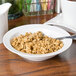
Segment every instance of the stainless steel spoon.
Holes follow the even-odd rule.
[[[56,39],[60,39],[59,40],[70,38],[68,39],[76,39],[76,35],[70,35],[72,36],[68,36],[56,38]]]
[[[67,39],[67,38],[76,40],[76,34],[74,35],[68,36],[55,38],[56,39],[62,40],[63,39]],[[60,25],[49,24],[48,25],[54,26],[58,26]]]

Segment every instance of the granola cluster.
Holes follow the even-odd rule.
[[[42,54],[51,53],[56,51],[62,48],[63,46],[63,42],[59,40],[49,37],[43,34],[43,33],[39,31],[35,33],[30,33],[26,32],[25,35],[21,35],[12,39],[11,42],[12,47],[13,47],[17,50],[23,52],[31,54]]]

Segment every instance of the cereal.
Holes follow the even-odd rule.
[[[59,40],[49,37],[45,35],[43,35],[43,33],[39,31],[38,32],[31,34],[33,33],[28,33],[27,31],[25,35],[21,35],[12,39],[11,42],[12,47],[13,47],[17,50],[25,53],[34,54],[42,54],[51,53],[57,51],[63,47],[63,42]]]

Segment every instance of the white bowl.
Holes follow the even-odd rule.
[[[6,48],[10,51],[26,59],[34,61],[42,61],[53,57],[65,51],[70,47],[72,43],[72,39],[64,39],[62,40],[64,44],[64,46],[59,50],[55,52],[46,54],[39,54],[41,55],[35,54],[29,54],[21,52],[16,50],[11,46],[10,41],[13,37],[18,36],[20,34],[25,34],[25,32],[32,32],[33,33],[39,31],[43,32],[44,34],[50,37],[57,38],[55,37],[69,36],[70,36],[70,34],[64,30],[55,26],[46,25],[40,24],[32,24],[30,25],[26,25],[18,27],[15,28],[9,31],[5,34],[3,38],[3,42]]]

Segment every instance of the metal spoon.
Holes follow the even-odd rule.
[[[62,40],[63,39],[67,39],[67,38],[76,40],[76,34],[74,35],[68,36],[55,38],[56,39]],[[53,24],[49,24],[47,25],[55,26],[59,26],[59,27],[61,26]]]
[[[60,39],[59,40],[70,38],[68,39],[76,39],[76,35],[70,35],[72,36],[68,36],[56,38],[56,39]]]

